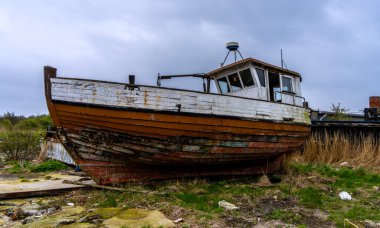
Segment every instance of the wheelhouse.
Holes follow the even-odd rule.
[[[285,69],[284,69],[252,58],[248,58],[228,65],[208,73],[208,74],[215,82],[219,93],[251,98],[300,106],[304,106],[304,99],[301,95],[301,89],[300,84],[302,79],[299,73]]]

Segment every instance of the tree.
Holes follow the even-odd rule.
[[[4,118],[0,122],[0,157],[8,161],[26,161],[35,159],[39,153],[40,149],[40,141],[44,136],[47,126],[51,125],[50,117],[46,115],[42,115],[34,117],[30,117],[16,120],[15,122],[14,114],[12,115],[4,115]]]

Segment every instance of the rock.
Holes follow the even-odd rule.
[[[365,227],[368,228],[379,228],[380,226],[380,222],[376,222],[369,220],[364,220]]]
[[[23,219],[21,223],[24,225],[30,223],[34,221],[34,219],[30,218],[25,218],[24,221]]]
[[[0,202],[0,206],[16,206],[16,204],[12,203],[4,202]]]
[[[102,219],[94,219],[96,220],[92,220],[90,223],[97,225],[96,227],[98,227],[102,224],[104,220]]]
[[[114,228],[112,227],[118,228],[122,226],[129,227],[175,227],[174,223],[163,215],[160,211],[156,210],[136,209],[127,209],[129,210],[124,210],[119,213],[115,216],[102,222],[107,227]]]
[[[232,210],[239,209],[239,207],[235,206],[235,205],[224,200],[218,202],[219,207],[222,207],[228,210]]]
[[[15,208],[14,208],[10,214],[9,214],[12,220],[20,220],[25,218],[26,216],[26,215],[22,209],[21,207],[17,207]]]
[[[39,210],[41,206],[38,204],[34,202],[30,202],[27,204],[23,204],[25,205],[20,206],[24,213],[28,216],[30,216],[36,214]]]
[[[0,218],[0,226],[2,226],[6,224],[6,221],[2,218]]]
[[[60,225],[66,225],[71,224],[76,222],[76,220],[74,219],[65,219],[58,221],[57,225],[59,226]]]
[[[373,186],[373,188],[375,191],[379,191],[379,187],[377,186]]]
[[[261,187],[271,186],[272,184],[267,176],[268,175],[262,175],[259,179],[257,183],[254,185]]]
[[[350,194],[344,191],[342,192],[340,192],[339,195],[340,199],[343,200],[352,200],[352,198]]]
[[[343,167],[348,167],[349,165],[349,163],[347,162],[343,162],[338,166]]]
[[[36,214],[40,211],[36,210],[23,210],[23,211],[26,217],[27,216],[31,216]]]
[[[78,220],[79,223],[89,222],[97,219],[99,219],[102,217],[98,214],[94,215],[86,216]]]
[[[82,207],[63,207],[62,210],[48,216],[43,216],[42,218],[38,218],[35,214],[32,218],[36,218],[35,220],[30,223],[27,223],[25,227],[33,227],[39,228],[50,227],[65,227],[67,226],[63,224],[68,224],[68,226],[75,227],[88,227],[92,224],[79,224],[71,222],[74,220],[74,222],[80,218],[79,215],[85,211],[86,210]],[[23,227],[25,226],[15,226],[18,227]]]

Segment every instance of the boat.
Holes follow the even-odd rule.
[[[207,73],[183,75],[158,75],[157,86],[141,85],[135,84],[134,76],[130,76],[130,83],[122,83],[66,77],[57,77],[57,69],[50,66],[44,66],[45,91],[47,106],[54,124],[57,137],[76,163],[98,184],[111,184],[135,181],[149,181],[176,178],[222,176],[236,176],[271,173],[281,168],[284,157],[288,154],[301,149],[303,144],[310,133],[310,116],[306,101],[301,95],[301,85],[302,78],[299,73],[252,58],[244,58],[236,60],[237,43],[228,43],[227,48],[235,53],[235,62],[220,67]],[[161,86],[162,81],[167,79],[187,76],[202,78],[204,87],[203,91],[169,88]],[[211,92],[211,82],[215,83],[217,92]]]

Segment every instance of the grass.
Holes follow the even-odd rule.
[[[298,192],[299,197],[302,204],[308,207],[317,208],[321,206],[322,206],[323,202],[322,197],[323,196],[321,190],[317,189],[313,187],[306,187],[308,188],[300,189]]]
[[[339,227],[343,227],[343,220],[346,218],[355,221],[363,221],[367,219],[374,221],[380,221],[380,211],[378,208],[380,201],[380,195],[378,191],[373,190],[373,186],[380,186],[380,175],[374,174],[362,168],[336,168],[330,165],[296,164],[291,164],[289,169],[297,175],[302,176],[316,176],[321,179],[330,177],[332,181],[323,184],[319,183],[298,190],[294,190],[290,193],[299,198],[300,203],[309,208],[317,208],[328,212],[330,220],[334,222]],[[350,201],[343,201],[337,195],[342,191],[348,191],[354,199]],[[307,178],[301,178],[302,181]]]
[[[357,169],[344,167],[342,168],[334,168],[333,166],[324,164],[324,165],[303,164],[297,163],[293,163],[295,164],[290,164],[290,168],[294,171],[299,174],[308,174],[314,172],[326,177],[331,177],[338,178],[330,185],[335,189],[344,189],[352,191],[356,190],[358,188],[370,188],[376,185],[380,185],[380,175],[377,175],[365,170],[363,167]]]
[[[105,199],[100,202],[99,205],[100,207],[104,208],[113,207],[117,207],[118,203],[117,204],[116,197],[112,194],[106,194],[105,197]]]
[[[16,174],[24,173],[28,171],[31,166],[32,165],[28,162],[11,162],[7,164],[12,166],[10,167],[5,169],[5,170],[7,173]]]
[[[301,216],[298,214],[288,210],[280,209],[275,209],[272,213],[267,216],[266,219],[281,220],[289,224],[299,224],[301,221]]]
[[[27,172],[46,172],[57,171],[67,169],[66,165],[58,161],[52,160],[47,160],[40,164],[36,165],[33,164],[29,162],[15,162],[7,163],[12,166],[4,170],[8,173],[15,174],[19,174]]]
[[[323,133],[325,134],[317,133],[313,133],[308,139],[305,144],[303,153],[299,153],[292,157],[292,160],[302,163],[319,164],[327,164],[338,165],[344,162],[348,162],[350,166],[357,167],[361,167],[374,168],[380,171],[380,139],[379,141],[375,135],[367,135],[351,136],[340,132],[333,134]]]

